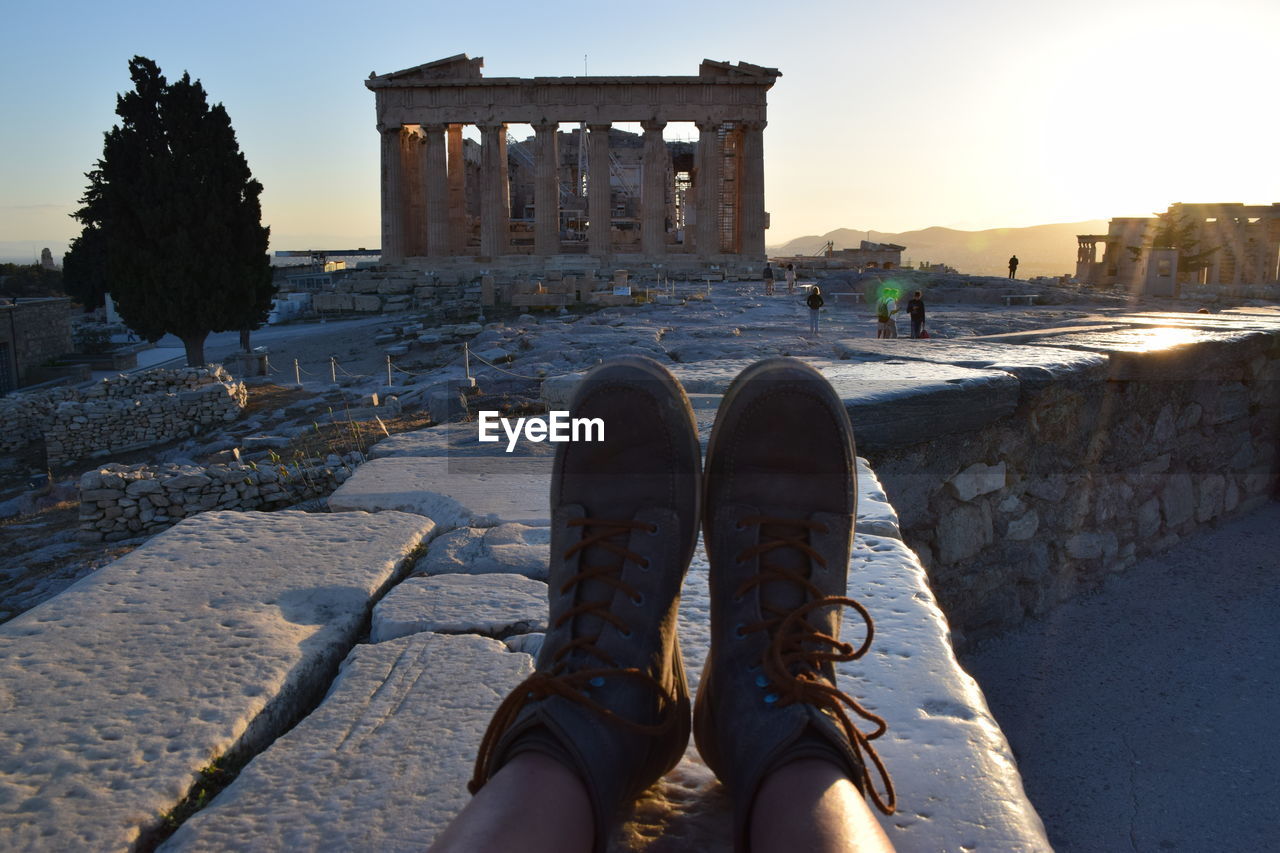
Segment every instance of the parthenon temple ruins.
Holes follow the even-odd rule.
[[[691,272],[712,267],[741,271],[760,270],[765,260],[764,137],[767,93],[781,73],[775,68],[703,60],[697,76],[482,78],[483,59],[459,55],[365,80],[376,97],[377,126],[381,136],[382,251],[383,263],[436,270],[480,265],[513,269],[543,267],[657,266],[671,272]],[[519,124],[532,127],[532,136],[521,141],[508,131]],[[677,123],[688,123],[689,140],[670,139]],[[638,123],[641,134],[612,126],[616,123]],[[479,143],[463,133],[467,124],[478,128]]]

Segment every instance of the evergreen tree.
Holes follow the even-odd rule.
[[[106,133],[103,156],[86,176],[90,180],[76,218],[85,225],[66,262],[81,284],[92,280],[85,268],[96,266],[124,322],[151,342],[170,332],[183,341],[189,366],[204,364],[204,341],[210,332],[253,329],[265,323],[274,290],[267,251],[269,229],[261,225],[260,184],[253,178],[223,105],[209,106],[204,88],[187,74],[170,85],[153,61],[136,55],[128,64],[135,89],[117,97],[117,112],[122,122]]]
[[[1152,237],[1151,247],[1159,249],[1178,249],[1178,272],[1183,273],[1197,272],[1209,266],[1211,257],[1220,247],[1198,250],[1199,241],[1196,237],[1196,227],[1191,218],[1180,213],[1175,207],[1165,212],[1156,214],[1157,220],[1156,229]]]

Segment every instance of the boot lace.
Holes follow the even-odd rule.
[[[473,777],[467,785],[473,795],[484,785],[500,739],[515,721],[526,704],[555,696],[577,703],[635,732],[653,736],[663,735],[677,723],[675,715],[666,712],[677,704],[677,698],[648,673],[634,667],[621,667],[613,656],[597,646],[600,635],[577,636],[558,650],[552,658],[552,664],[545,672],[537,671],[528,677],[505,698],[496,711],[479,747]],[[559,588],[560,595],[572,595],[574,588],[589,581],[600,581],[624,593],[638,604],[643,600],[639,592],[621,579],[621,569],[627,560],[647,569],[650,560],[611,540],[638,530],[654,533],[658,527],[647,522],[581,518],[569,520],[568,526],[586,528],[590,531],[564,553],[565,560],[595,545],[619,558],[613,562],[595,566],[583,566]],[[661,723],[646,724],[625,718],[590,697],[589,688],[603,686],[605,678],[630,679],[650,687],[659,697]],[[578,616],[591,615],[629,635],[627,624],[610,610],[608,597],[580,603],[562,613],[551,626],[554,631]],[[577,649],[601,662],[601,667],[570,669],[570,654]]]
[[[896,796],[890,775],[870,742],[887,732],[886,720],[864,708],[823,675],[822,665],[857,660],[870,648],[874,634],[874,621],[864,606],[855,600],[844,596],[828,596],[809,580],[807,569],[803,576],[769,561],[767,555],[782,548],[796,549],[825,569],[827,560],[807,543],[809,531],[825,534],[829,529],[819,522],[759,515],[739,519],[739,527],[760,526],[760,542],[743,550],[736,558],[741,562],[760,556],[760,570],[741,584],[734,596],[741,597],[754,588],[772,582],[789,582],[804,590],[807,601],[791,611],[762,602],[763,619],[740,627],[740,634],[766,630],[771,641],[763,659],[763,674],[774,687],[778,707],[794,704],[812,705],[835,716],[855,750],[863,760],[861,784],[877,809],[888,816],[896,811]],[[856,610],[866,624],[865,638],[857,648],[815,628],[806,618],[810,613],[830,607],[848,607]],[[870,732],[863,732],[854,724],[849,712],[875,726]],[[875,766],[885,792],[883,797],[872,783],[870,765]]]

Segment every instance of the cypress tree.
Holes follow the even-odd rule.
[[[204,341],[210,332],[256,329],[266,320],[274,290],[267,253],[269,229],[261,225],[260,185],[252,176],[223,105],[209,105],[203,86],[186,74],[170,85],[152,60],[137,55],[128,63],[134,88],[116,99],[120,123],[105,133],[103,156],[86,176],[90,181],[75,217],[86,226],[67,259],[69,270],[96,267],[124,322],[151,342],[170,332],[183,341],[189,366],[204,365]]]

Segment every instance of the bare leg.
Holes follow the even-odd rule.
[[[491,778],[434,842],[428,853],[501,851],[518,850],[530,853],[571,853],[590,850],[593,842],[593,817],[586,788],[574,773],[555,760],[537,753],[527,752],[516,756]]]
[[[807,759],[788,763],[766,777],[753,805],[750,827],[751,849],[757,853],[792,853],[799,850],[823,853],[838,851],[893,851],[893,847],[859,792],[836,765],[819,759]]]

